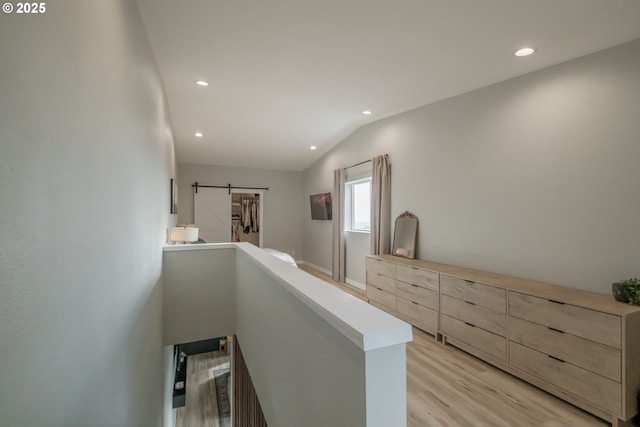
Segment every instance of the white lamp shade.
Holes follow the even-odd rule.
[[[193,228],[175,227],[171,229],[171,233],[170,237],[172,241],[194,242],[198,240],[198,236],[199,228]]]

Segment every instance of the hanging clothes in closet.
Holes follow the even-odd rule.
[[[240,223],[238,222],[233,222],[232,225],[232,242],[240,242],[239,232],[240,228]]]
[[[258,203],[260,203],[256,201],[252,203],[251,204],[252,225],[252,230],[253,232],[257,232],[259,231],[258,224]]]
[[[244,233],[247,234],[251,232],[259,232],[259,218],[258,214],[259,210],[259,200],[254,198],[250,198],[242,200],[242,216],[241,221]]]

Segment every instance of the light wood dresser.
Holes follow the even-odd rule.
[[[378,307],[433,335],[438,333],[438,318],[440,303],[440,271],[447,269],[448,265],[419,260],[414,260],[382,255],[383,256],[367,256],[366,261],[366,292],[369,303]]]
[[[421,260],[412,260],[386,255],[367,256],[367,297],[370,303],[441,339],[443,343],[453,345],[618,426],[623,425],[638,413],[637,399],[640,386],[640,308],[617,302],[610,296],[518,278]]]

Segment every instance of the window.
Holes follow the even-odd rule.
[[[367,178],[350,181],[345,184],[346,189],[345,193],[347,202],[345,212],[346,230],[369,232],[371,227],[370,226],[371,178]]]

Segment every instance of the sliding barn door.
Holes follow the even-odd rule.
[[[231,196],[228,189],[222,188],[205,188],[199,187],[194,195],[194,218],[195,224],[199,229],[199,236],[208,243],[231,242],[231,231],[232,227],[231,222]]]

